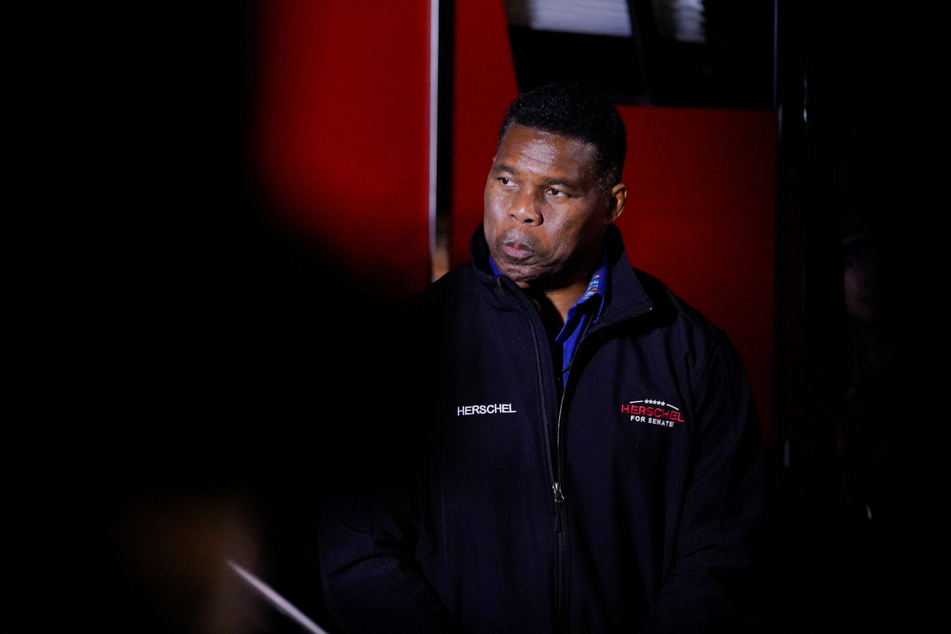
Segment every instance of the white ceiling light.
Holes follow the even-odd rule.
[[[509,22],[512,26],[527,26],[536,30],[630,37],[632,33],[627,0],[506,0]]]
[[[534,30],[628,37],[632,35],[628,0],[505,0],[510,25],[530,27]],[[704,19],[703,0],[651,0],[655,26],[660,37],[682,42],[701,43],[706,42]]]

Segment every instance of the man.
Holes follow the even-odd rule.
[[[390,373],[399,380],[399,392],[380,413],[386,420],[389,463],[373,493],[327,504],[320,530],[322,565],[327,605],[347,632],[593,632],[710,630],[728,624],[749,563],[748,552],[760,511],[762,491],[759,429],[742,366],[725,336],[653,278],[632,269],[614,223],[625,207],[626,187],[621,183],[626,131],[611,103],[576,86],[549,85],[519,96],[507,111],[484,193],[485,216],[472,241],[472,261],[444,277],[411,304],[392,337],[405,346],[394,357]]]

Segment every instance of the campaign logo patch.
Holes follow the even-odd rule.
[[[630,421],[672,428],[678,423],[685,422],[680,409],[662,400],[651,399],[633,400],[621,406],[621,413],[630,416]]]

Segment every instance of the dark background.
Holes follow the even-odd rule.
[[[319,599],[307,561],[315,486],[327,480],[353,408],[354,366],[365,361],[363,320],[380,315],[378,302],[351,291],[317,253],[297,243],[272,221],[257,191],[246,141],[252,127],[253,7],[237,3],[173,3],[151,6],[43,6],[27,17],[23,48],[17,52],[15,204],[7,210],[25,230],[14,246],[17,322],[17,398],[23,404],[11,453],[26,542],[29,586],[41,605],[28,617],[40,632],[52,630],[51,618],[116,631],[257,631],[279,621],[264,611],[235,608],[232,617],[217,614],[241,604],[240,584],[221,581],[220,558],[227,555],[268,574],[288,597],[319,618]]]
[[[8,213],[18,230],[11,250],[15,308],[16,417],[11,443],[14,501],[23,521],[30,582],[45,609],[32,612],[38,630],[57,617],[116,630],[207,631],[206,605],[216,600],[204,573],[183,573],[166,559],[198,560],[184,544],[226,543],[223,549],[260,566],[275,586],[319,620],[323,620],[314,574],[310,492],[332,477],[349,404],[366,398],[361,370],[374,351],[363,333],[386,306],[333,281],[347,278],[274,224],[249,172],[247,137],[253,123],[254,7],[237,3],[166,3],[156,7],[40,7],[27,17],[14,65],[13,169]],[[914,14],[863,2],[809,3],[781,12],[781,91],[787,145],[780,156],[781,237],[802,267],[784,283],[800,285],[802,308],[784,357],[790,465],[783,467],[784,437],[771,447],[767,565],[752,629],[809,632],[820,625],[882,629],[915,622],[947,596],[943,464],[946,441],[943,389],[947,384],[941,296],[945,294],[943,201],[948,133],[943,93],[948,46],[935,16],[919,6]],[[877,249],[886,374],[874,377],[877,445],[885,447],[882,524],[857,521],[839,487],[842,454],[836,454],[835,421],[854,375],[852,337],[842,301],[843,223],[856,217]],[[278,626],[265,611],[240,616],[249,631]],[[795,117],[805,100],[809,122]]]

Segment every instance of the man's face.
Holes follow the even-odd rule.
[[[501,272],[523,287],[536,287],[542,290],[556,290],[587,280],[600,261],[605,230],[621,213],[627,193],[623,184],[616,185],[609,193],[599,186],[595,162],[595,149],[592,144],[522,126],[511,126],[503,138],[488,176],[484,196],[484,232],[492,256]]]

